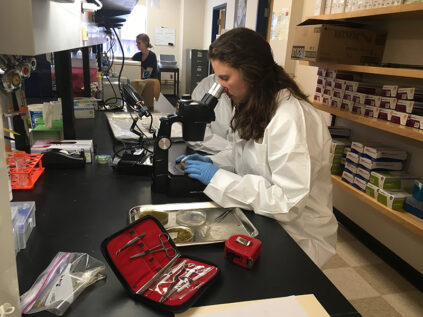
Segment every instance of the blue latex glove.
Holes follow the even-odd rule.
[[[184,170],[185,173],[190,177],[198,180],[204,184],[207,185],[209,184],[212,178],[219,168],[213,164],[209,162],[205,162],[196,160],[186,160],[185,162],[186,166]]]
[[[175,162],[178,163],[180,163],[183,159],[184,161],[189,160],[193,160],[200,161],[204,162],[213,163],[211,159],[209,157],[203,156],[199,154],[192,154],[190,155],[182,155],[176,158]]]

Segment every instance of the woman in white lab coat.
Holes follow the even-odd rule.
[[[329,152],[331,138],[325,123],[317,111],[306,101],[306,97],[296,84],[274,60],[269,44],[257,32],[244,28],[236,28],[221,35],[209,48],[209,57],[216,75],[234,104],[234,115],[231,122],[234,138],[231,148],[209,157],[200,156],[195,154],[184,159],[186,173],[191,177],[199,180],[207,186],[203,192],[223,207],[238,207],[253,211],[258,214],[276,219],[313,261],[320,267],[335,253],[337,222],[332,211],[332,187],[330,175]]]
[[[215,120],[209,124],[206,128],[204,139],[203,141],[189,142],[188,143],[191,148],[195,150],[213,154],[217,153],[227,148],[232,134],[230,127],[230,122],[232,118],[232,107],[230,98],[226,94],[222,94],[214,110],[215,116]],[[192,99],[198,101],[207,93],[214,83],[218,83],[217,77],[213,74],[201,80],[192,92]]]

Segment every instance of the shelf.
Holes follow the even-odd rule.
[[[352,121],[375,128],[381,130],[394,134],[402,136],[407,138],[416,140],[422,142],[423,140],[423,130],[418,129],[410,127],[404,126],[387,121],[379,119],[367,117],[344,111],[342,111],[334,107],[332,107],[310,100],[313,106],[318,109],[348,120]]]
[[[350,19],[370,18],[383,19],[394,19],[415,18],[419,18],[423,17],[423,2],[419,2],[417,3],[413,3],[393,6],[378,8],[362,10],[341,13],[329,14],[308,17],[307,19],[337,20]]]
[[[331,63],[320,62],[298,61],[302,65],[309,66],[313,66],[323,68],[354,72],[366,73],[370,74],[385,75],[410,78],[423,79],[423,69],[402,68],[384,67],[380,67],[360,65],[339,64]]]
[[[404,211],[399,211],[393,210],[378,202],[376,199],[372,198],[365,193],[344,182],[339,176],[332,175],[332,180],[333,184],[337,186],[344,191],[354,196],[360,200],[376,210],[382,214],[390,218],[399,224],[405,227],[411,231],[423,237],[423,221],[417,217]]]

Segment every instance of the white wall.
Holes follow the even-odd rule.
[[[183,38],[183,42],[180,46],[180,54],[182,57],[182,61],[180,69],[181,81],[180,90],[182,94],[186,92],[186,71],[187,49],[203,49],[203,45],[204,23],[202,18],[198,18],[203,16],[205,9],[205,0],[182,0],[181,9],[181,31]]]

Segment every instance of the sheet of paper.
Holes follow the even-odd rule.
[[[132,117],[130,113],[124,112],[108,112],[106,116],[113,133],[114,137],[119,140],[136,140],[140,137],[133,133],[129,130],[133,122],[132,118],[137,116],[136,114],[132,113]],[[137,123],[138,126],[146,136],[148,139],[152,139],[153,135],[148,131],[151,121],[150,117],[144,117],[139,119]],[[171,136],[174,141],[182,140],[182,126],[179,122],[172,124]],[[162,113],[156,113],[151,113],[153,119],[153,123],[152,128],[156,130],[159,128],[159,119],[168,114]]]
[[[175,28],[157,27],[155,29],[155,45],[160,46],[166,46],[171,45],[171,46],[175,45]]]
[[[242,302],[226,304],[192,308],[181,314],[175,314],[175,317],[231,317],[236,316],[251,317],[255,316],[278,317],[282,316],[299,317],[310,317],[295,298],[295,296],[290,296],[288,297],[283,297],[263,300]]]

